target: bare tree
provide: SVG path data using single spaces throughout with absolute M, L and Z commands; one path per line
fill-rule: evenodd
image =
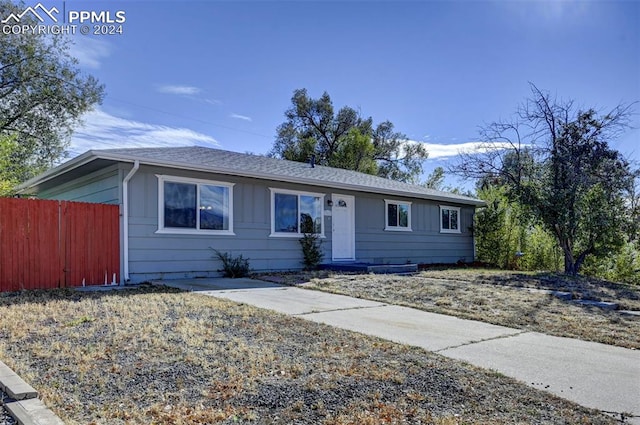
M 467 178 L 481 179 L 482 184 L 497 184 L 507 186 L 509 197 L 525 206 L 535 219 L 540 221 L 555 237 L 564 254 L 566 273 L 576 275 L 588 255 L 601 253 L 616 247 L 625 241 L 622 232 L 626 215 L 625 194 L 633 177 L 629 163 L 620 153 L 610 148 L 607 142 L 617 137 L 628 128 L 633 105 L 620 104 L 604 115 L 592 109 L 582 110 L 575 107 L 574 101 L 560 101 L 531 84 L 532 97 L 520 106 L 512 119 L 495 122 L 485 126 L 480 131 L 481 147 L 474 151 L 461 153 L 457 164 L 449 170 Z

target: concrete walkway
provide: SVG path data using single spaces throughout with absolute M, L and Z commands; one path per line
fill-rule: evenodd
M 519 380 L 530 386 L 547 391 L 582 405 L 614 414 L 624 413 L 635 415 L 627 423 L 640 424 L 640 351 L 573 339 L 557 337 L 426 312 L 414 309 L 294 287 L 289 287 L 248 279 L 196 279 L 156 282 L 279 312 L 404 344 L 421 347 L 448 357 L 465 361 L 480 367 L 492 369 Z

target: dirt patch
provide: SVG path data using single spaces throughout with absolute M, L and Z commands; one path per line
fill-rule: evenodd
M 582 305 L 561 300 L 545 291 L 571 292 L 573 299 L 586 299 L 619 303 L 621 310 L 640 310 L 640 288 L 585 278 L 570 278 L 556 275 L 497 271 L 455 269 L 451 270 L 429 270 L 410 276 L 382 275 L 334 275 L 323 277 L 309 277 L 306 287 L 394 304 L 409 306 L 432 312 L 439 313 L 552 335 L 575 338 L 629 348 L 640 349 L 640 317 L 587 305 Z
M 218 299 L 162 288 L 146 288 L 136 291 L 105 293 L 80 293 L 68 291 L 35 292 L 0 296 L 0 358 L 37 389 L 45 403 L 68 424 L 199 424 L 206 423 L 307 424 L 368 424 L 391 423 L 458 424 L 500 424 L 615 423 L 611 418 L 543 392 L 528 387 L 509 378 L 421 350 Z

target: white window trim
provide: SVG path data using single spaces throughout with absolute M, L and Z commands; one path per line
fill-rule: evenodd
M 444 205 L 439 205 L 439 225 L 441 233 L 454 233 L 458 234 L 461 233 L 461 220 L 460 207 L 456 207 Z M 442 223 L 442 218 L 443 210 L 450 210 L 457 211 L 458 223 L 458 229 L 447 229 L 443 228 Z
M 321 193 L 317 193 L 284 189 L 281 189 L 269 187 L 270 193 L 271 230 L 269 237 L 284 238 L 301 238 L 305 234 L 300 232 L 299 228 L 297 233 L 289 232 L 275 232 L 275 193 L 294 195 L 297 195 L 298 209 L 298 214 L 300 210 L 300 196 L 305 196 L 320 197 L 322 204 L 320 209 L 321 215 L 321 233 L 317 234 L 319 238 L 325 238 L 325 227 L 324 223 L 325 219 L 324 204 L 325 194 Z
M 412 206 L 412 202 L 385 199 L 385 224 L 384 231 L 397 231 L 412 232 L 412 212 L 411 214 Z M 389 226 L 388 213 L 388 208 L 389 204 L 404 205 L 408 205 L 408 227 L 394 226 Z
M 234 183 L 222 182 L 210 180 L 181 177 L 166 175 L 160 175 L 156 174 L 158 181 L 158 230 L 154 233 L 161 234 L 177 234 L 200 235 L 205 235 L 209 236 L 214 235 L 234 236 L 233 223 L 233 204 L 233 191 Z M 200 191 L 198 186 L 203 185 L 219 186 L 229 188 L 229 230 L 193 229 L 164 227 L 164 182 L 172 182 L 194 184 L 197 186 L 196 194 L 197 198 L 196 204 L 199 204 Z M 199 214 L 196 212 L 196 222 L 199 226 Z

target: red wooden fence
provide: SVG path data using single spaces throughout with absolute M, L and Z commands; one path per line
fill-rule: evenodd
M 0 198 L 0 292 L 36 289 L 46 289 L 86 285 L 110 283 L 114 280 L 119 283 L 120 264 L 119 239 L 119 207 L 115 205 L 95 204 L 65 201 L 6 198 Z

